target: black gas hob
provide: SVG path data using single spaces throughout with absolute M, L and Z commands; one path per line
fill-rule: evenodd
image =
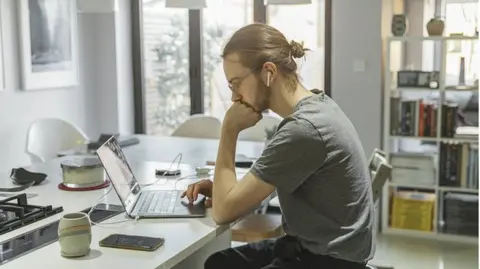
M 31 223 L 48 217 L 54 215 L 63 211 L 63 207 L 59 207 L 53 208 L 51 205 L 47 206 L 43 206 L 29 205 L 27 201 L 27 196 L 25 193 L 19 195 L 8 198 L 0 201 L 0 235 L 22 227 Z
M 62 207 L 53 208 L 52 206 L 40 206 L 28 205 L 26 194 L 22 194 L 0 201 L 0 234 L 4 234 L 34 222 L 48 217 L 63 211 Z M 0 265 L 4 264 L 28 253 L 54 242 L 58 240 L 58 230 L 59 220 L 14 237 L 10 239 L 0 242 Z M 92 222 L 97 223 L 101 222 L 118 214 L 123 211 L 123 207 L 115 205 L 108 205 L 100 204 L 90 214 L 90 218 Z M 89 213 L 90 209 L 89 207 L 81 212 Z

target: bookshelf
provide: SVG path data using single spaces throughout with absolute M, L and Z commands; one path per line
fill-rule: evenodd
M 475 227 L 458 226 L 459 221 L 463 215 L 471 215 L 472 211 L 457 213 L 470 208 L 457 201 L 465 201 L 469 206 L 474 205 L 474 210 L 478 212 L 478 135 L 463 137 L 456 134 L 458 106 L 445 96 L 450 92 L 478 92 L 478 87 L 459 87 L 447 82 L 447 64 L 447 42 L 470 42 L 478 46 L 478 37 L 455 36 L 451 37 L 431 37 L 407 36 L 405 37 L 391 37 L 386 40 L 383 93 L 384 101 L 383 132 L 383 147 L 393 167 L 392 177 L 385 186 L 383 192 L 381 221 L 383 233 L 445 241 L 472 243 L 478 243 L 478 235 L 472 233 L 473 229 L 478 230 L 478 219 Z M 398 71 L 402 69 L 397 66 L 392 68 L 391 50 L 392 44 L 402 45 L 407 42 L 431 42 L 440 48 L 441 56 L 439 69 L 419 70 L 429 72 L 436 71 L 438 75 L 438 84 L 430 88 L 408 87 L 398 87 Z M 408 208 L 422 208 L 423 212 L 409 211 L 409 214 L 418 215 L 418 227 L 413 224 L 397 225 L 404 220 L 402 213 Z M 407 165 L 417 166 L 415 172 L 408 172 Z M 406 151 L 401 148 L 408 143 L 413 150 Z M 415 98 L 405 98 L 405 93 L 414 93 Z M 426 215 L 431 219 L 431 223 L 427 221 Z M 434 92 L 435 98 L 429 98 Z M 417 228 L 421 226 L 429 228 Z

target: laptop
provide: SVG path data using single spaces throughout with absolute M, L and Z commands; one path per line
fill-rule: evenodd
M 115 137 L 113 136 L 98 148 L 96 152 L 115 190 L 125 209 L 127 215 L 132 218 L 185 218 L 204 217 L 206 214 L 206 209 L 203 202 L 200 198 L 193 204 L 186 203 L 180 196 L 183 192 L 175 190 L 144 190 L 138 182 L 122 150 Z M 151 174 L 154 175 L 154 170 Z

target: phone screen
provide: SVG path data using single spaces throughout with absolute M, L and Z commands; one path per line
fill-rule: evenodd
M 112 234 L 107 237 L 99 242 L 100 246 L 105 247 L 121 248 L 126 249 L 138 250 L 147 251 L 151 251 L 155 250 L 164 244 L 165 240 L 162 238 L 158 238 L 142 236 L 125 235 L 117 234 Z

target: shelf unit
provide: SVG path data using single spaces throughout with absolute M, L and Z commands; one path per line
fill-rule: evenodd
M 386 46 L 386 53 L 384 74 L 385 78 L 383 88 L 384 92 L 383 141 L 384 149 L 389 160 L 390 158 L 392 144 L 403 139 L 411 139 L 419 141 L 428 141 L 435 144 L 439 153 L 441 142 L 474 143 L 478 144 L 478 139 L 464 139 L 445 137 L 441 137 L 442 133 L 441 125 L 442 123 L 442 105 L 445 100 L 445 92 L 454 91 L 478 91 L 478 88 L 471 90 L 455 90 L 447 89 L 445 84 L 446 74 L 447 42 L 456 40 L 474 42 L 478 42 L 478 37 L 452 36 L 454 37 L 434 37 L 407 36 L 403 37 L 391 37 L 387 39 Z M 435 181 L 435 185 L 429 186 L 397 184 L 389 181 L 384 187 L 382 201 L 382 233 L 389 234 L 445 241 L 450 241 L 470 243 L 478 243 L 478 237 L 472 236 L 447 234 L 437 230 L 440 220 L 438 215 L 443 205 L 443 193 L 448 192 L 470 193 L 478 194 L 478 189 L 440 186 L 439 181 L 440 177 L 439 172 L 439 158 L 436 159 Z M 391 65 L 391 44 L 395 42 L 409 42 L 411 41 L 416 42 L 431 41 L 440 43 L 441 53 L 440 65 L 439 76 L 439 87 L 435 89 L 413 88 L 399 88 L 392 86 Z M 390 120 L 391 113 L 390 100 L 393 94 L 397 95 L 400 91 L 414 91 L 421 92 L 434 91 L 439 92 L 437 111 L 436 128 L 436 136 L 432 137 L 410 136 L 405 136 L 391 135 Z M 420 231 L 394 228 L 389 225 L 391 203 L 390 198 L 390 188 L 402 188 L 409 189 L 424 190 L 436 194 L 433 218 L 433 231 Z

